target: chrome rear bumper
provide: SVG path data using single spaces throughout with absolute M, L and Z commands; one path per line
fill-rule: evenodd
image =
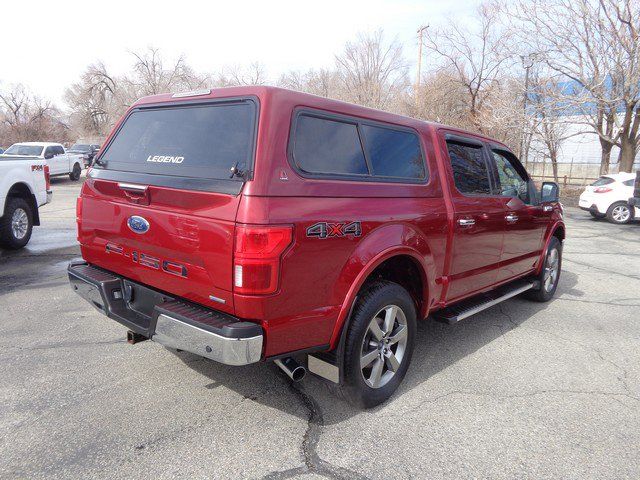
M 154 333 L 150 339 L 171 348 L 187 351 L 227 365 L 245 365 L 257 362 L 261 359 L 263 336 L 259 335 L 246 338 L 238 338 L 223 336 L 200 328 L 161 313 L 157 319 Z
M 228 365 L 244 365 L 261 361 L 264 334 L 260 324 L 245 321 L 224 313 L 174 297 L 137 283 L 111 272 L 83 262 L 71 262 L 68 268 L 69 281 L 74 291 L 106 316 L 121 323 L 143 339 L 150 339 L 168 347 L 186 351 Z

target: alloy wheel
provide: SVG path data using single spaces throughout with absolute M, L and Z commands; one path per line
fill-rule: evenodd
M 559 252 L 557 248 L 552 248 L 547 255 L 543 280 L 543 285 L 546 292 L 551 292 L 555 285 L 558 277 L 559 269 Z
M 613 219 L 617 222 L 626 222 L 629 218 L 631 214 L 629 207 L 625 205 L 619 205 L 613 208 L 611 215 Z
M 13 213 L 11 221 L 11 227 L 13 235 L 17 240 L 23 239 L 26 235 L 28 231 L 28 226 L 29 222 L 27 212 L 21 208 L 17 208 Z
M 360 356 L 360 368 L 365 383 L 372 388 L 380 388 L 389 382 L 400 368 L 405 355 L 408 339 L 408 328 L 406 316 L 400 307 L 392 304 L 381 309 L 371 320 L 363 339 Z

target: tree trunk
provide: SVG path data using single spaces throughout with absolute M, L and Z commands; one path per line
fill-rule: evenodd
M 554 152 L 550 154 L 550 161 L 551 161 L 554 180 L 557 184 L 558 182 L 558 171 L 557 154 Z
M 621 137 L 621 146 L 618 159 L 619 165 L 619 172 L 632 172 L 634 160 L 635 160 L 636 152 L 635 142 L 631 141 L 628 137 Z
M 609 173 L 609 168 L 611 155 L 611 151 L 614 145 L 604 140 L 600 137 L 601 149 L 600 176 Z

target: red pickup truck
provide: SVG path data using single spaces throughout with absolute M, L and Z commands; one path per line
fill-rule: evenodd
M 130 343 L 148 339 L 233 366 L 273 360 L 296 381 L 309 371 L 336 384 L 348 400 L 369 408 L 388 399 L 402 381 L 411 359 L 416 333 L 416 321 L 429 317 L 453 323 L 520 293 L 540 302 L 550 300 L 558 285 L 565 228 L 556 183 L 544 183 L 539 191 L 513 153 L 500 142 L 465 131 L 306 94 L 271 87 L 241 87 L 145 97 L 132 106 L 112 132 L 90 170 L 77 203 L 78 234 L 83 260 L 70 263 L 68 274 L 73 289 L 105 315 L 127 327 Z

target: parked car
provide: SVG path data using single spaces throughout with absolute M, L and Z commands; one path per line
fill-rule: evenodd
M 99 149 L 99 146 L 91 144 L 75 144 L 66 151 L 69 153 L 79 154 L 82 158 L 85 167 L 89 167 L 92 161 Z
M 354 404 L 369 408 L 386 400 L 396 390 L 409 367 L 416 339 L 416 321 L 431 315 L 451 324 L 518 294 L 540 302 L 551 300 L 558 284 L 565 231 L 556 183 L 544 183 L 540 192 L 514 154 L 501 142 L 465 131 L 306 94 L 271 87 L 238 87 L 197 93 L 145 97 L 132 106 L 109 137 L 84 183 L 77 205 L 78 235 L 83 261 L 72 262 L 67 269 L 72 288 L 100 312 L 127 327 L 130 344 L 148 339 L 229 365 L 273 361 L 295 381 L 304 376 L 306 363 L 311 372 L 333 383 Z
M 50 202 L 52 194 L 49 179 L 49 168 L 44 160 L 35 156 L 31 157 L 0 155 L 0 211 L 2 215 L 0 219 L 0 246 L 4 248 L 15 249 L 24 247 L 30 239 L 33 226 L 40 224 L 38 207 Z
M 611 222 L 617 224 L 624 224 L 628 223 L 635 218 L 640 216 L 640 208 L 631 206 L 629 202 L 630 197 L 633 197 L 634 183 L 636 175 L 631 173 L 605 174 L 593 183 L 585 188 L 579 199 L 579 207 L 583 210 L 587 211 L 595 218 L 606 218 Z
M 11 145 L 2 155 L 6 155 L 16 157 L 35 157 L 44 159 L 49 167 L 51 177 L 57 176 L 68 175 L 71 180 L 75 181 L 79 180 L 82 170 L 83 160 L 81 155 L 66 152 L 63 146 L 59 143 L 39 142 L 25 142 Z
M 635 213 L 636 216 L 640 216 L 640 211 L 638 211 L 640 208 L 640 171 L 637 171 L 635 175 L 634 185 L 632 195 L 629 199 L 629 205 L 636 208 Z

